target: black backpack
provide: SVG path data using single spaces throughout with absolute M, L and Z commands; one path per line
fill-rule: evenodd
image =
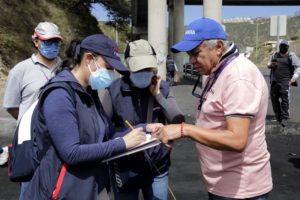
M 47 132 L 47 126 L 38 129 L 39 121 L 42 117 L 43 120 L 42 107 L 43 103 L 48 94 L 55 89 L 62 88 L 66 90 L 73 98 L 76 103 L 75 93 L 69 84 L 65 82 L 50 82 L 41 88 L 38 100 L 33 103 L 30 108 L 28 108 L 20 120 L 14 134 L 13 142 L 9 146 L 8 174 L 10 180 L 14 182 L 25 182 L 30 181 L 36 169 L 39 165 L 41 160 L 48 150 L 51 144 L 48 134 L 41 134 L 41 132 Z

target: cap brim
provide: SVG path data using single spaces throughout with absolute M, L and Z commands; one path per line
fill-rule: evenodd
M 157 61 L 155 56 L 153 55 L 147 55 L 145 56 L 140 56 L 130 57 L 126 59 L 128 66 L 131 72 L 134 72 L 142 70 L 148 68 L 157 68 Z
M 171 50 L 173 53 L 184 52 L 190 51 L 197 47 L 202 41 L 182 41 L 176 44 L 171 47 Z
M 57 39 L 63 40 L 64 38 L 60 36 L 56 35 L 57 36 L 43 36 L 39 35 L 38 38 L 38 39 L 43 40 Z
M 111 58 L 107 57 L 104 56 L 105 60 L 109 63 L 109 65 L 122 74 L 128 72 L 130 71 L 122 64 L 122 62 L 116 59 Z

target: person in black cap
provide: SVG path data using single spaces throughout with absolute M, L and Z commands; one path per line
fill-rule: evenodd
M 297 82 L 296 81 L 300 75 L 300 61 L 298 57 L 294 53 L 289 51 L 289 40 L 283 39 L 280 43 L 278 52 L 273 53 L 268 63 L 268 68 L 271 69 L 270 77 L 271 87 L 270 95 L 273 109 L 276 119 L 283 127 L 287 126 L 287 120 L 289 119 L 290 85 L 297 86 Z
M 205 184 L 207 188 L 209 200 L 245 199 L 258 200 L 266 200 L 273 187 L 270 162 L 270 155 L 267 149 L 267 144 L 265 138 L 265 121 L 268 105 L 268 88 L 264 78 L 256 66 L 244 56 L 239 53 L 238 49 L 234 43 L 230 43 L 227 39 L 227 35 L 222 26 L 217 22 L 208 18 L 200 18 L 189 24 L 185 33 L 183 40 L 171 47 L 172 52 L 187 52 L 189 56 L 189 60 L 199 75 L 208 75 L 201 94 L 197 94 L 194 90 L 192 94 L 198 98 L 198 105 L 196 113 L 196 121 L 195 125 L 182 123 L 174 125 L 168 125 L 164 126 L 158 136 L 163 143 L 181 138 L 189 138 L 195 141 L 200 165 Z
M 113 82 L 113 69 L 122 72 L 126 72 L 127 70 L 120 61 L 117 52 L 117 46 L 113 41 L 104 35 L 98 34 L 87 37 L 81 41 L 74 40 L 67 51 L 67 57 L 63 63 L 62 68 L 58 74 L 48 82 L 42 90 L 44 95 L 46 91 L 48 96 L 43 96 L 42 107 L 38 119 L 32 123 L 37 123 L 38 131 L 37 135 L 43 136 L 43 145 L 49 144 L 47 152 L 43 157 L 24 195 L 24 200 L 41 199 L 93 200 L 98 199 L 98 195 L 103 188 L 107 186 L 109 180 L 108 176 L 108 167 L 106 163 L 101 163 L 102 160 L 123 152 L 139 144 L 144 141 L 146 137 L 144 131 L 156 129 L 150 125 L 144 125 L 129 132 L 129 129 L 124 130 L 123 136 L 113 140 L 107 140 L 115 131 L 109 120 L 105 114 L 102 105 L 99 100 L 97 90 L 106 88 Z M 51 87 L 51 91 L 46 89 Z

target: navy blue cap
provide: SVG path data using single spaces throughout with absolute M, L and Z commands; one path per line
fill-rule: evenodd
M 227 35 L 222 26 L 217 22 L 211 19 L 207 18 L 201 18 L 194 21 L 189 24 L 185 33 L 183 40 L 176 44 L 171 47 L 171 51 L 175 53 L 182 52 L 186 52 L 191 50 L 195 48 L 199 45 L 205 40 L 218 39 L 226 40 L 227 39 Z
M 128 70 L 122 63 L 119 56 L 118 57 L 118 52 L 119 50 L 115 42 L 114 42 L 108 37 L 102 34 L 96 34 L 87 37 L 81 42 L 80 47 L 81 48 L 85 49 L 102 56 L 109 64 L 112 67 L 118 71 L 123 72 L 128 72 Z

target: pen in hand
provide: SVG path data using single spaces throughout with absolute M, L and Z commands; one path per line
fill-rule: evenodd
M 128 120 L 126 120 L 124 121 L 127 126 L 132 130 L 134 130 L 134 128 L 130 123 Z M 150 134 L 146 134 L 146 141 L 149 140 L 152 136 Z
M 146 137 L 144 131 L 143 133 L 142 127 L 136 128 L 133 127 L 128 120 L 124 120 L 125 124 L 132 130 L 129 133 L 123 136 L 124 142 L 125 140 L 126 149 L 129 150 L 140 144 L 145 141 Z
M 127 119 L 126 121 L 125 119 L 125 124 L 132 130 L 134 130 L 134 128 Z

